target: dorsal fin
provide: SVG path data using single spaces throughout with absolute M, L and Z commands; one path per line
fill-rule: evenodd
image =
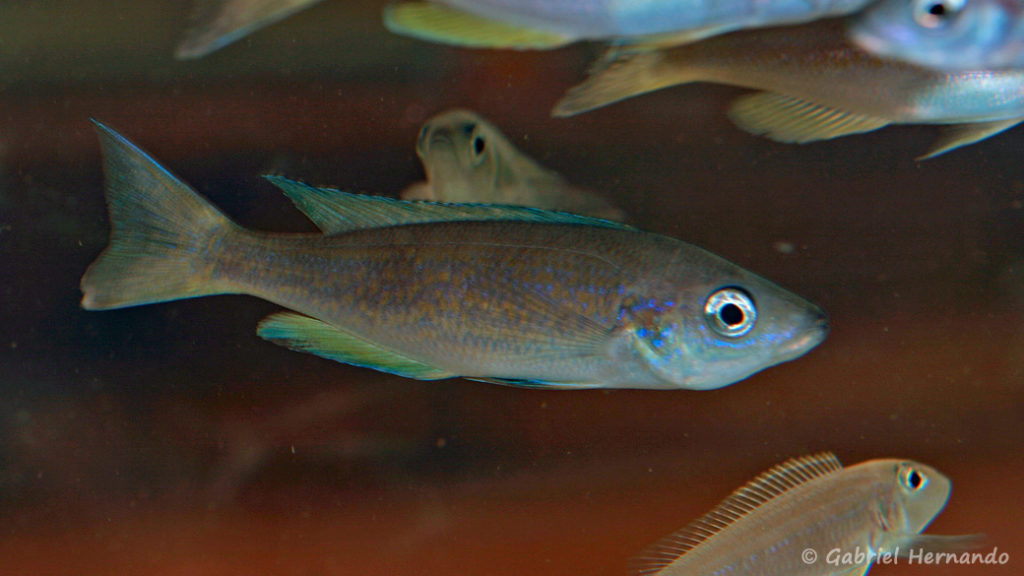
M 278 176 L 266 175 L 267 179 L 278 187 L 326 234 L 330 235 L 361 229 L 434 222 L 499 220 L 512 221 L 577 224 L 610 228 L 632 229 L 632 227 L 615 222 L 567 213 L 524 207 L 483 204 L 453 204 L 424 201 L 407 201 L 378 196 L 349 193 L 327 188 L 318 188 Z
M 754 511 L 765 503 L 789 491 L 810 481 L 830 474 L 842 469 L 842 465 L 832 452 L 823 452 L 818 454 L 791 459 L 773 467 L 734 492 L 712 510 L 682 529 L 656 543 L 630 562 L 631 571 L 638 576 L 654 574 L 715 534 Z

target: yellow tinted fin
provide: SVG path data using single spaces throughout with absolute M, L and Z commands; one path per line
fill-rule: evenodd
M 657 50 L 646 50 L 635 46 L 627 49 L 610 49 L 592 68 L 586 81 L 570 89 L 555 106 L 552 111 L 553 117 L 568 117 L 598 108 L 624 99 L 676 85 L 699 80 L 696 74 L 676 67 L 662 66 L 664 54 Z
M 296 313 L 284 312 L 271 315 L 261 321 L 256 332 L 260 337 L 291 349 L 309 353 L 340 362 L 420 380 L 431 380 L 455 377 L 456 375 L 387 350 L 316 319 Z
M 215 51 L 259 29 L 269 25 L 323 0 L 197 0 L 192 16 L 193 24 L 176 50 L 175 57 L 179 59 L 196 59 Z
M 1011 119 L 977 123 L 953 125 L 945 127 L 942 135 L 925 154 L 915 159 L 919 161 L 930 159 L 960 147 L 978 142 L 1000 133 L 1022 122 L 1024 118 L 1013 118 Z
M 494 21 L 443 5 L 430 2 L 407 2 L 387 6 L 384 10 L 383 18 L 385 26 L 390 32 L 432 42 L 474 48 L 519 49 L 551 49 L 573 42 L 575 38 L 547 31 L 510 25 Z
M 111 226 L 109 245 L 91 265 L 81 279 L 82 307 L 91 310 L 118 308 L 223 293 L 231 290 L 209 276 L 210 252 L 216 241 L 238 230 L 227 217 L 143 151 L 109 127 L 93 120 L 103 151 L 106 197 Z
M 319 188 L 278 176 L 264 176 L 277 186 L 326 234 L 335 234 L 361 229 L 435 222 L 495 220 L 578 224 L 611 228 L 633 229 L 625 224 L 562 212 L 551 211 L 528 207 L 482 204 L 443 203 L 424 201 L 407 201 L 379 196 L 355 194 L 327 188 Z
M 888 120 L 839 110 L 785 95 L 764 92 L 741 97 L 732 103 L 728 113 L 733 122 L 742 130 L 777 141 L 791 143 L 805 143 L 876 130 L 889 124 Z
M 831 451 L 818 454 L 791 459 L 770 469 L 735 491 L 711 511 L 679 531 L 667 537 L 646 550 L 630 562 L 632 574 L 645 576 L 654 574 L 715 534 L 754 511 L 766 502 L 812 480 L 826 476 L 842 469 L 841 463 Z

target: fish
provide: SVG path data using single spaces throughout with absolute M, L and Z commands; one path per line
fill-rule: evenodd
M 392 3 L 384 9 L 384 25 L 394 33 L 433 42 L 466 47 L 529 50 L 553 49 L 582 40 L 630 43 L 639 38 L 665 44 L 688 42 L 738 29 L 798 23 L 853 13 L 869 4 L 872 0 L 654 0 L 629 2 L 618 0 L 556 0 L 539 2 L 535 0 L 423 0 Z
M 545 168 L 521 152 L 492 124 L 478 114 L 467 110 L 455 109 L 436 115 L 425 122 L 420 131 L 416 150 L 427 176 L 427 181 L 414 184 L 403 191 L 401 198 L 408 200 L 426 200 L 453 203 L 480 203 L 518 205 L 573 213 L 618 221 L 626 219 L 624 212 L 598 195 L 568 183 L 561 175 Z
M 946 506 L 951 492 L 951 480 L 935 469 L 922 463 L 900 459 L 873 459 L 845 469 L 833 453 L 825 452 L 788 460 L 774 467 L 738 489 L 707 514 L 654 545 L 630 562 L 633 574 L 668 576 L 690 574 L 757 574 L 767 576 L 863 576 L 878 558 L 908 558 L 913 551 L 959 552 L 976 548 L 982 539 L 980 534 L 949 536 L 920 534 Z
M 987 70 L 1024 67 L 1024 0 L 882 0 L 851 19 L 848 28 L 852 41 L 863 49 L 878 56 L 943 71 Z
M 230 44 L 262 28 L 318 3 L 323 0 L 198 0 L 195 4 L 192 17 L 193 23 L 176 49 L 175 58 L 183 60 L 201 58 Z
M 641 50 L 611 50 L 595 65 L 586 81 L 568 91 L 552 110 L 555 117 L 573 116 L 636 95 L 690 82 L 709 82 L 753 89 L 760 92 L 739 97 L 730 106 L 728 115 L 740 129 L 781 142 L 807 143 L 876 130 L 891 124 L 935 124 L 944 126 L 945 132 L 919 160 L 927 159 L 996 135 L 1024 121 L 1024 70 L 996 70 L 947 73 L 882 59 L 853 46 L 846 36 L 843 20 L 837 18 L 797 26 L 741 31 L 667 49 Z
M 276 176 L 268 176 L 323 233 L 276 234 L 253 231 L 234 223 L 195 191 L 114 130 L 94 120 L 103 150 L 106 198 L 111 225 L 110 243 L 81 277 L 82 308 L 104 310 L 218 294 L 248 294 L 287 308 L 260 321 L 257 334 L 268 341 L 344 363 L 425 381 L 461 377 L 513 386 L 569 389 L 592 388 L 711 389 L 729 385 L 767 367 L 800 356 L 821 343 L 828 331 L 828 320 L 820 308 L 765 279 L 693 245 L 619 223 L 565 213 L 520 207 L 412 202 L 318 188 Z

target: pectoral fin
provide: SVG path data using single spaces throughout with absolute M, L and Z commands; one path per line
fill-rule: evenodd
M 272 314 L 260 322 L 257 332 L 260 337 L 292 349 L 313 354 L 336 361 L 420 380 L 430 380 L 450 378 L 457 375 L 406 357 L 378 346 L 314 318 L 290 312 Z
M 1022 122 L 1024 118 L 1012 118 L 1012 119 L 987 122 L 955 125 L 946 127 L 942 136 L 937 140 L 926 154 L 915 159 L 919 161 L 930 159 L 960 147 L 978 142 L 1000 133 Z
M 849 112 L 820 105 L 785 95 L 764 92 L 738 98 L 730 107 L 729 116 L 738 127 L 748 132 L 777 141 L 791 143 L 805 143 L 876 130 L 889 124 L 888 120 Z
M 394 33 L 437 43 L 478 48 L 517 49 L 551 49 L 573 42 L 575 38 L 547 31 L 511 25 L 487 19 L 440 4 L 429 2 L 407 2 L 386 6 L 383 16 L 385 27 Z
M 985 541 L 985 536 L 981 534 L 955 535 L 944 535 L 916 534 L 908 534 L 896 539 L 896 542 L 882 550 L 881 553 L 893 554 L 905 559 L 912 554 L 933 553 L 960 553 L 978 549 Z

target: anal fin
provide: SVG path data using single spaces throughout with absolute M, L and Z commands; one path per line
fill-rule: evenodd
M 805 143 L 876 130 L 891 123 L 885 119 L 843 111 L 781 94 L 763 92 L 740 97 L 731 104 L 728 115 L 738 127 L 753 134 L 761 135 L 776 141 L 791 143 Z
M 491 20 L 440 4 L 425 2 L 406 2 L 390 5 L 384 9 L 384 23 L 386 28 L 394 33 L 437 43 L 475 48 L 520 49 L 550 49 L 569 44 L 576 39 L 549 31 L 511 25 Z
M 291 349 L 309 353 L 340 362 L 420 380 L 432 380 L 456 377 L 457 375 L 387 350 L 317 319 L 292 312 L 280 312 L 261 320 L 257 330 L 258 336 Z

